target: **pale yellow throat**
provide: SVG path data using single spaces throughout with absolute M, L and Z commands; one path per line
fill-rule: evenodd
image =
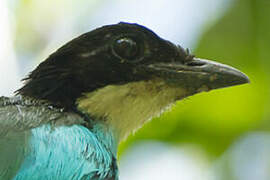
M 187 96 L 186 90 L 182 88 L 170 86 L 160 79 L 153 80 L 143 81 L 134 82 L 122 85 L 112 85 L 101 88 L 93 92 L 87 93 L 82 97 L 77 100 L 78 108 L 80 110 L 91 115 L 99 118 L 112 127 L 116 130 L 119 140 L 120 141 L 140 127 L 146 122 L 154 117 L 158 116 L 172 105 L 175 101 L 183 98 Z

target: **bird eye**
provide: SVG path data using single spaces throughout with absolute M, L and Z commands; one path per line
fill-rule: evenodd
M 125 37 L 123 37 L 114 41 L 113 46 L 113 50 L 114 54 L 122 59 L 133 61 L 137 61 L 139 59 L 137 59 L 140 54 L 140 50 L 139 45 L 134 39 Z

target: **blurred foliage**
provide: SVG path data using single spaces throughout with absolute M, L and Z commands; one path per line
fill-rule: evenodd
M 30 0 L 13 0 L 13 3 L 10 3 L 10 8 L 14 13 L 16 21 L 14 43 L 16 52 L 18 55 L 18 57 L 25 57 L 29 60 L 36 59 L 38 58 L 34 56 L 40 55 L 40 52 L 45 49 L 48 43 L 52 42 L 52 39 L 62 40 L 65 42 L 70 40 L 70 34 L 74 33 L 74 31 L 83 32 L 84 30 L 84 26 L 89 26 L 89 23 L 81 23 L 82 21 L 87 22 L 92 13 L 94 13 L 97 6 L 102 4 L 105 1 L 99 0 L 90 0 L 92 1 L 84 0 L 80 0 L 80 4 L 76 1 L 72 0 L 47 0 L 46 2 L 42 1 Z M 62 44 L 55 44 L 56 48 Z M 73 13 L 76 11 L 80 11 L 80 13 Z M 80 21 L 76 20 L 80 18 Z M 66 35 L 67 37 L 63 37 Z
M 208 93 L 203 93 L 179 102 L 172 110 L 161 117 L 155 119 L 147 124 L 134 135 L 129 137 L 126 142 L 122 143 L 119 152 L 120 156 L 127 147 L 136 142 L 144 140 L 157 140 L 171 143 L 177 145 L 184 143 L 190 143 L 199 145 L 204 148 L 210 157 L 216 157 L 225 151 L 238 137 L 247 132 L 255 130 L 269 130 L 270 126 L 269 120 L 270 114 L 270 78 L 269 74 L 270 62 L 270 42 L 270 1 L 264 0 L 235 0 L 227 13 L 212 26 L 207 27 L 200 40 L 195 51 L 197 57 L 205 58 L 219 61 L 233 66 L 245 72 L 251 78 L 251 84 L 218 90 Z

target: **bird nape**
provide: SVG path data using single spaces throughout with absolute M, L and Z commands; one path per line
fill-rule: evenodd
M 249 82 L 249 78 L 239 71 L 231 67 L 211 61 L 197 58 L 181 47 L 161 38 L 152 31 L 141 25 L 122 22 L 118 24 L 104 26 L 82 35 L 70 41 L 52 54 L 24 79 L 25 83 L 23 87 L 17 91 L 17 96 L 8 98 L 0 97 L 0 157 L 2 161 L 0 165 L 0 179 L 26 180 L 31 179 L 57 179 L 61 180 L 76 179 L 107 180 L 118 179 L 118 172 L 116 160 L 117 147 L 120 141 L 140 127 L 147 121 L 159 115 L 177 101 L 200 92 L 220 88 L 247 83 Z

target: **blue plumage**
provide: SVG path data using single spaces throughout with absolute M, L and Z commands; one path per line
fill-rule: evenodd
M 20 145 L 12 148 L 16 148 L 16 154 L 14 154 L 16 161 L 10 161 L 10 157 L 6 163 L 5 169 L 0 169 L 0 179 L 10 179 L 11 174 L 7 173 L 12 169 L 14 174 L 13 180 L 33 180 L 37 179 L 60 180 L 73 180 L 81 179 L 90 180 L 117 179 L 116 152 L 116 142 L 110 130 L 105 125 L 99 124 L 95 124 L 91 130 L 81 125 L 61 126 L 54 127 L 48 123 L 39 127 L 32 129 L 26 133 L 18 133 L 19 137 L 13 139 L 18 139 Z M 1 157 L 3 157 L 4 151 L 5 148 L 1 148 Z M 5 153 L 9 154 L 8 150 L 13 150 L 9 147 Z M 7 138 L 8 139 L 12 138 L 10 134 Z M 25 138 L 25 142 L 21 140 Z M 17 166 L 16 170 L 13 169 Z M 4 145 L 2 139 L 2 145 Z
M 78 179 L 92 179 L 97 180 L 115 177 L 117 170 L 112 168 L 116 162 L 114 158 L 116 155 L 116 145 L 114 144 L 114 140 L 111 133 L 102 131 L 101 125 L 96 125 L 93 129 L 93 133 L 86 128 L 80 125 L 74 125 L 70 127 L 64 126 L 53 128 L 49 125 L 45 125 L 31 130 L 32 134 L 28 145 L 30 150 L 26 155 L 21 167 L 13 180 L 53 179 L 65 180 Z
M 116 161 L 117 145 L 117 141 L 112 130 L 106 123 L 97 121 L 87 118 L 88 123 L 80 116 L 74 113 L 65 112 L 57 108 L 53 108 L 49 105 L 40 101 L 35 101 L 30 99 L 19 97 L 10 98 L 0 97 L 0 155 L 1 159 L 0 168 L 0 180 L 42 180 L 78 180 L 82 179 L 89 180 L 113 180 L 118 179 L 118 173 Z

